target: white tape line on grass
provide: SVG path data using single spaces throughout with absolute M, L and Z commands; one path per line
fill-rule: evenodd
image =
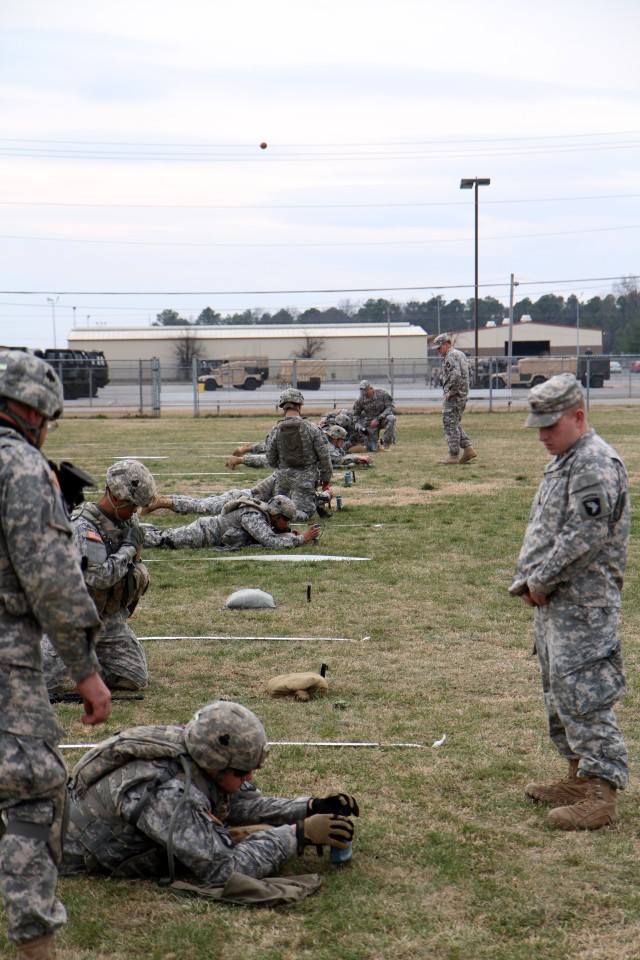
M 339 747 L 360 748 L 403 748 L 426 749 L 428 745 L 424 744 L 409 742 L 392 742 L 382 741 L 378 742 L 338 741 L 267 741 L 268 746 L 302 746 L 341 748 Z M 89 749 L 97 745 L 96 743 L 60 744 L 59 748 L 63 750 L 68 749 Z
M 167 563 L 199 561 L 273 561 L 298 562 L 343 561 L 371 561 L 372 557 L 340 556 L 313 554 L 299 556 L 279 555 L 261 555 L 210 557 L 195 557 L 159 559 L 144 559 L 145 564 L 154 563 Z
M 308 641 L 327 642 L 341 641 L 348 642 L 357 642 L 355 638 L 337 637 L 301 637 L 277 636 L 255 635 L 246 636 L 234 635 L 209 635 L 187 636 L 160 635 L 156 636 L 138 636 L 137 639 L 141 641 L 176 640 L 219 640 L 223 641 L 230 640 L 234 641 L 239 640 L 248 640 L 270 641 L 272 640 L 298 642 Z M 366 636 L 363 640 L 370 639 Z

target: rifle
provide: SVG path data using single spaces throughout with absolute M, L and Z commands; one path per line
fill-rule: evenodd
M 96 481 L 80 468 L 67 461 L 61 461 L 59 466 L 49 459 L 49 465 L 57 478 L 61 493 L 70 512 L 84 501 L 83 488 L 88 487 L 96 487 Z

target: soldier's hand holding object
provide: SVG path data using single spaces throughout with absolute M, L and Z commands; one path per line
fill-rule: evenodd
M 329 814 L 315 814 L 302 821 L 300 825 L 302 836 L 298 839 L 303 841 L 301 846 L 312 845 L 320 846 L 327 845 L 343 849 L 351 842 L 354 832 L 354 826 L 353 821 L 345 817 Z
M 312 814 L 335 814 L 343 816 L 359 816 L 359 808 L 355 797 L 340 792 L 339 794 L 329 795 L 323 798 L 312 798 L 309 802 L 309 812 Z
M 144 542 L 144 533 L 141 527 L 137 524 L 131 524 L 120 546 L 134 546 L 137 550 L 141 548 Z

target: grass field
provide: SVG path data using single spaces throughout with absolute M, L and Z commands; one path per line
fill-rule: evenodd
M 325 879 L 319 892 L 295 908 L 266 911 L 178 899 L 150 883 L 74 878 L 58 884 L 71 919 L 58 944 L 65 958 L 153 958 L 157 960 L 278 960 L 283 956 L 321 960 L 538 960 L 629 960 L 640 957 L 640 797 L 636 781 L 639 741 L 638 638 L 640 634 L 638 515 L 635 511 L 621 626 L 630 691 L 617 713 L 632 756 L 632 785 L 621 797 L 619 826 L 590 834 L 555 833 L 546 824 L 546 809 L 523 801 L 523 788 L 528 779 L 553 778 L 564 769 L 547 737 L 536 659 L 532 658 L 532 612 L 506 592 L 534 493 L 547 458 L 535 432 L 522 429 L 522 414 L 469 415 L 464 422 L 478 452 L 477 462 L 454 468 L 435 464 L 446 452 L 438 414 L 400 416 L 396 449 L 375 455 L 375 468 L 358 472 L 356 486 L 341 490 L 342 476 L 334 481 L 346 508 L 326 522 L 321 544 L 296 551 L 371 557 L 369 562 L 280 563 L 202 560 L 214 551 L 146 552 L 153 581 L 131 623 L 139 636 L 224 634 L 353 638 L 333 641 L 147 641 L 152 682 L 141 703 L 116 703 L 109 724 L 88 732 L 79 722 L 79 707 L 57 707 L 70 743 L 96 741 L 134 723 L 184 723 L 198 706 L 220 696 L 245 703 L 261 717 L 271 740 L 331 740 L 417 743 L 423 747 L 328 748 L 275 746 L 256 782 L 265 794 L 289 796 L 345 790 L 357 795 L 361 809 L 351 866 L 336 869 L 310 852 L 291 864 L 291 872 L 321 872 Z M 210 492 L 249 484 L 267 471 L 225 471 L 224 461 L 237 442 L 263 438 L 273 421 L 269 418 L 66 420 L 46 444 L 49 457 L 72 460 L 102 481 L 107 468 L 118 456 L 167 457 L 148 461 L 162 492 Z M 637 409 L 597 410 L 591 423 L 625 458 L 637 502 L 640 489 Z M 323 660 L 329 664 L 330 696 L 307 704 L 270 700 L 263 691 L 268 678 L 290 670 L 318 669 Z M 225 597 L 242 586 L 262 587 L 276 597 L 276 611 L 224 611 Z M 164 511 L 154 515 L 163 527 L 185 521 Z M 66 753 L 70 765 L 81 754 Z M 3 943 L 0 956 L 13 955 Z

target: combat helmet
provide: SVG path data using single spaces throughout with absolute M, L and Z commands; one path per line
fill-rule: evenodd
M 278 406 L 285 410 L 292 407 L 302 406 L 304 403 L 304 396 L 300 391 L 294 388 L 286 388 L 281 394 Z
M 297 508 L 291 499 L 283 495 L 277 495 L 267 502 L 266 507 L 267 512 L 273 516 L 284 516 L 289 519 L 294 519 L 297 514 Z
M 112 495 L 119 500 L 129 501 L 140 507 L 147 507 L 156 494 L 156 483 L 151 473 L 145 465 L 134 459 L 126 459 L 115 462 L 108 470 L 106 477 L 107 486 Z
M 63 387 L 53 368 L 44 360 L 27 352 L 18 350 L 0 351 L 0 407 L 7 411 L 6 400 L 13 400 L 30 407 L 49 420 L 56 421 L 61 417 L 63 410 Z M 39 439 L 42 428 L 36 427 L 11 410 L 10 414 L 30 442 L 39 445 Z
M 229 701 L 216 701 L 198 710 L 185 728 L 184 741 L 190 755 L 200 767 L 208 771 L 221 772 L 230 767 L 248 772 L 261 767 L 266 756 L 267 738 L 263 725 L 252 711 L 240 704 Z
M 347 413 L 341 412 L 335 416 L 335 424 L 341 427 L 347 431 L 352 425 L 351 416 Z
M 334 424 L 325 431 L 328 436 L 334 439 L 347 439 L 347 431 L 337 424 Z

